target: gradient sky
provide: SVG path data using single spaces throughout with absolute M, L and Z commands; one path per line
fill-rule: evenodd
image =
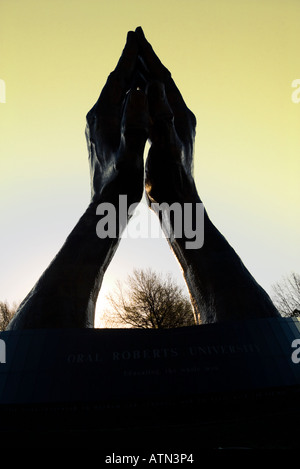
M 6 103 L 0 103 L 0 204 L 1 222 L 0 255 L 0 301 L 21 301 L 48 265 L 89 203 L 89 174 L 84 130 L 86 113 L 96 101 L 109 73 L 114 69 L 124 45 L 127 31 L 141 25 L 160 58 L 170 70 L 188 105 L 198 118 L 195 158 L 195 178 L 198 190 L 212 220 L 233 246 L 257 281 L 270 293 L 271 285 L 292 271 L 300 271 L 299 224 L 300 190 L 300 104 L 292 101 L 292 81 L 300 78 L 300 27 L 300 0 L 0 0 L 0 78 L 6 83 Z M 152 267 L 161 272 L 171 271 L 179 282 L 183 282 L 177 262 L 163 239 L 124 239 L 106 274 L 97 307 L 99 323 L 106 293 L 117 279 L 123 280 L 134 267 Z

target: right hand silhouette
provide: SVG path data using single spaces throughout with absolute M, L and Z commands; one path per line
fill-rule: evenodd
M 136 31 L 139 48 L 139 62 L 138 66 L 148 82 L 147 91 L 149 111 L 151 124 L 149 137 L 151 144 L 146 163 L 146 171 L 145 186 L 148 203 L 177 202 L 183 203 L 196 200 L 197 193 L 192 173 L 196 118 L 186 105 L 168 70 L 161 62 L 146 39 L 140 26 Z

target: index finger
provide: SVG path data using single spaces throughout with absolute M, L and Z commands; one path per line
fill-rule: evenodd
M 130 87 L 131 81 L 136 68 L 136 64 L 138 53 L 138 45 L 136 35 L 132 30 L 127 33 L 127 38 L 126 43 L 120 58 L 116 67 L 113 73 L 115 75 L 122 81 L 124 86 L 127 87 L 127 92 Z
M 195 128 L 196 124 L 196 119 L 193 113 L 188 108 L 168 69 L 164 66 L 154 51 L 150 43 L 146 39 L 141 27 L 137 27 L 135 31 L 138 39 L 139 51 L 139 66 L 144 74 L 148 76 L 148 81 L 158 81 L 164 83 L 167 99 L 173 111 L 176 130 L 180 135 L 183 140 L 185 140 L 191 128 Z
M 151 45 L 147 40 L 141 27 L 137 27 L 135 31 L 137 35 L 140 52 L 139 60 L 141 61 L 142 67 L 145 67 L 146 71 L 153 80 L 163 82 L 165 85 L 167 95 L 169 101 L 172 106 L 186 106 L 181 94 L 174 81 L 169 70 L 164 66 L 154 51 Z
M 105 85 L 95 106 L 95 110 L 105 114 L 113 112 L 114 113 L 119 112 L 122 107 L 126 94 L 130 89 L 135 79 L 137 58 L 138 56 L 138 45 L 135 33 L 132 31 L 128 31 L 126 43 L 119 60 L 114 70 L 108 77 Z

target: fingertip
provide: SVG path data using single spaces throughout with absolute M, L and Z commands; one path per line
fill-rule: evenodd
M 130 31 L 127 32 L 126 44 L 128 45 L 132 44 L 133 41 L 135 41 L 135 32 L 130 30 Z
M 140 47 L 144 48 L 145 46 L 149 44 L 146 38 L 143 30 L 141 26 L 140 26 L 135 29 L 135 33 L 138 41 L 140 45 Z
M 145 37 L 143 30 L 141 26 L 138 26 L 135 30 L 135 31 L 139 36 L 144 37 Z

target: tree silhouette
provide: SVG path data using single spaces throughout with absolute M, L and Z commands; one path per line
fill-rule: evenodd
M 282 281 L 275 283 L 272 287 L 273 292 L 272 299 L 275 305 L 282 316 L 287 317 L 300 317 L 300 275 L 294 272 L 287 276 L 283 277 Z
M 0 301 L 0 331 L 4 331 L 6 328 L 8 324 L 14 315 L 17 309 L 17 308 L 16 304 L 14 304 L 10 307 L 6 300 L 4 303 Z
M 123 326 L 146 329 L 156 329 L 181 327 L 195 325 L 195 321 L 192 306 L 188 298 L 172 278 L 170 274 L 165 275 L 159 274 L 150 269 L 145 270 L 141 269 L 135 269 L 132 275 L 128 276 L 125 286 L 118 282 L 114 291 L 107 296 L 111 309 L 105 313 L 105 318 L 106 324 Z

